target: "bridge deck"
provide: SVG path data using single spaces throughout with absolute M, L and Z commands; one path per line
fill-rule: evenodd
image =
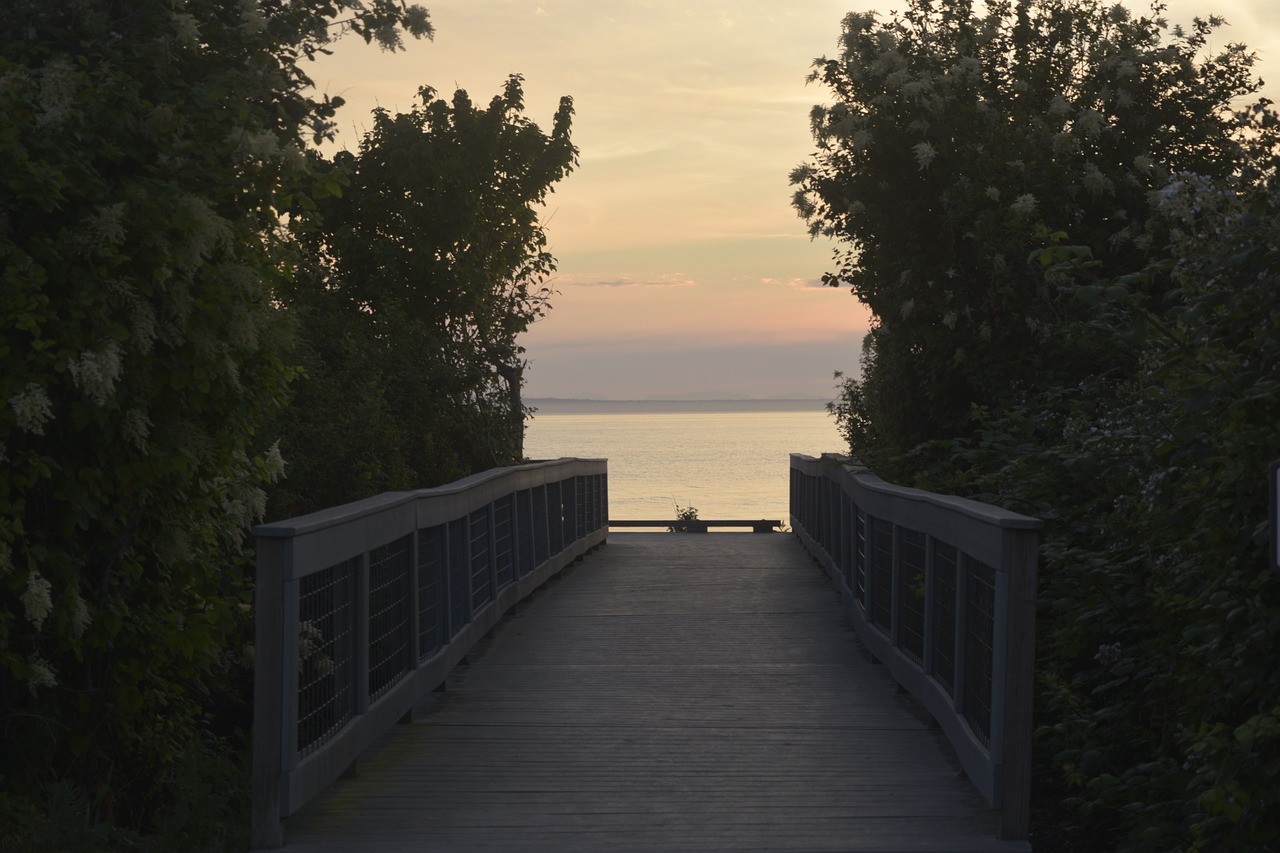
M 545 850 L 550 851 L 867 850 L 1026 851 L 1026 843 L 994 840 L 997 819 L 968 781 L 944 740 L 879 666 L 868 662 L 828 580 L 791 536 L 735 534 L 683 535 L 620 533 L 506 620 L 450 679 L 447 692 L 429 698 L 410 725 L 398 726 L 367 753 L 358 776 L 341 780 L 285 824 L 286 849 L 293 851 Z

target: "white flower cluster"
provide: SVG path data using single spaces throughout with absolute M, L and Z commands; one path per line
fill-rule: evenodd
M 1022 217 L 1031 215 L 1035 212 L 1037 205 L 1037 200 L 1033 194 L 1028 193 L 1019 196 L 1010 206 L 1010 210 L 1016 215 Z
M 124 221 L 127 206 L 124 201 L 116 204 L 101 206 L 85 220 L 83 229 L 77 241 L 86 252 L 94 253 L 123 244 L 126 236 Z
M 77 639 L 81 638 L 91 623 L 92 617 L 88 605 L 78 592 L 71 597 L 70 622 L 73 636 Z
M 76 70 L 66 58 L 58 58 L 48 63 L 40 72 L 39 91 L 41 114 L 37 120 L 37 126 L 43 128 L 54 128 L 64 123 L 72 115 L 77 86 Z
M 97 405 L 104 406 L 115 392 L 115 385 L 122 373 L 123 361 L 119 344 L 112 339 L 100 351 L 88 351 L 81 353 L 78 359 L 69 360 L 67 366 L 77 387 Z
M 933 146 L 926 142 L 920 142 L 914 146 L 912 150 L 919 169 L 924 170 L 931 164 L 936 157 L 937 153 Z
M 28 664 L 31 670 L 31 674 L 28 685 L 33 694 L 40 688 L 51 688 L 57 685 L 56 673 L 52 666 L 38 654 L 34 654 L 28 659 Z
M 124 413 L 121 423 L 121 433 L 135 448 L 145 455 L 147 451 L 147 442 L 149 435 L 151 423 L 145 412 L 139 409 L 131 408 Z
M 260 131 L 251 131 L 243 130 L 234 134 L 231 140 L 235 146 L 236 152 L 243 160 L 251 162 L 268 162 L 280 158 L 281 152 L 278 138 L 275 133 L 268 130 Z
M 44 427 L 54 416 L 51 402 L 43 387 L 35 383 L 28 383 L 25 390 L 10 398 L 9 405 L 14 412 L 18 426 L 25 431 L 37 435 L 44 435 Z
M 133 347 L 139 354 L 148 355 L 153 351 L 154 344 L 159 334 L 155 308 L 151 302 L 145 299 L 133 298 L 128 303 L 128 318 L 131 334 L 131 343 Z
M 1091 162 L 1086 164 L 1082 182 L 1086 190 L 1092 195 L 1097 196 L 1114 192 L 1114 184 L 1111 179 L 1101 172 L 1095 164 Z
M 38 633 L 52 610 L 52 584 L 40 574 L 38 570 L 32 570 L 28 577 L 27 586 L 21 598 L 27 619 Z
M 279 447 L 279 441 L 275 441 L 270 447 L 265 455 L 264 459 L 267 475 L 270 481 L 274 483 L 284 476 L 286 462 L 281 453 Z
M 1122 645 L 1118 642 L 1100 645 L 1096 651 L 1094 657 L 1097 662 L 1104 666 L 1109 666 L 1115 663 L 1120 657 L 1122 653 Z
M 207 200 L 191 194 L 185 194 L 178 201 L 174 213 L 175 225 L 187 238 L 185 244 L 174 245 L 174 256 L 180 270 L 191 272 L 202 266 L 206 258 L 230 239 L 230 230 L 227 221 L 219 216 Z

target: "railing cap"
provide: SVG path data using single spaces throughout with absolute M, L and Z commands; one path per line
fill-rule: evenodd
M 1043 520 L 970 499 L 954 496 L 937 494 L 920 489 L 892 484 L 881 479 L 855 459 L 838 454 L 826 453 L 820 458 L 794 452 L 791 456 L 793 462 L 800 460 L 813 464 L 825 463 L 838 466 L 861 486 L 867 490 L 905 500 L 917 501 L 953 511 L 1002 529 L 1040 531 L 1044 526 Z
M 426 497 L 460 494 L 483 483 L 503 477 L 518 471 L 528 471 L 580 463 L 602 463 L 608 460 L 565 457 L 561 459 L 536 461 L 517 466 L 490 469 L 438 487 L 408 491 L 390 492 L 293 518 L 258 525 L 253 528 L 253 536 L 260 538 L 287 538 L 299 536 L 313 531 L 354 521 L 362 517 L 385 511 L 405 503 Z

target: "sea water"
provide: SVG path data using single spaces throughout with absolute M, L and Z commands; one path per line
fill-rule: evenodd
M 788 522 L 789 460 L 790 453 L 818 454 L 845 450 L 832 418 L 821 401 L 628 402 L 563 401 L 532 401 L 537 410 L 526 431 L 525 454 L 530 459 L 573 457 L 608 459 L 610 517 L 614 519 L 674 519 L 678 508 L 694 507 L 701 519 L 768 519 Z

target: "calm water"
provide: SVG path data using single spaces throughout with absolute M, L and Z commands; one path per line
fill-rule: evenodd
M 525 452 L 531 460 L 564 457 L 603 457 L 609 460 L 610 517 L 617 519 L 672 519 L 675 505 L 696 507 L 702 519 L 788 519 L 789 453 L 817 454 L 843 450 L 834 422 L 820 402 L 767 401 L 712 403 L 610 403 L 544 401 L 532 403 L 538 410 L 526 431 Z

